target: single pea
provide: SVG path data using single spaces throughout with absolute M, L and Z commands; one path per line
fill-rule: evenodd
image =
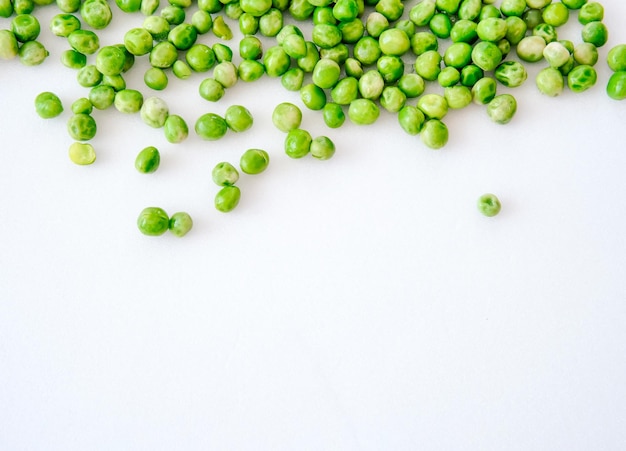
M 480 13 L 478 18 L 478 22 L 487 19 L 494 18 L 499 19 L 502 15 L 500 11 L 497 7 L 492 4 L 484 3 L 483 7 L 481 8 Z
M 71 14 L 57 14 L 51 19 L 50 24 L 50 29 L 52 33 L 56 36 L 63 37 L 67 37 L 72 32 L 81 28 L 81 24 L 79 19 L 75 16 Z
M 263 36 L 270 37 L 276 36 L 279 33 L 283 26 L 283 16 L 281 11 L 275 8 L 272 8 L 265 14 L 259 18 L 259 31 Z
M 550 97 L 555 97 L 561 94 L 564 88 L 564 77 L 559 70 L 553 67 L 547 67 L 538 72 L 535 81 L 537 87 L 541 93 Z
M 532 35 L 540 37 L 544 39 L 547 44 L 558 40 L 558 34 L 556 28 L 553 26 L 545 23 L 541 23 L 532 29 Z
M 117 75 L 123 72 L 126 60 L 124 52 L 115 46 L 105 46 L 98 51 L 96 57 L 96 68 L 104 75 Z
M 432 81 L 436 80 L 441 70 L 441 66 L 442 56 L 435 50 L 428 50 L 421 54 L 416 58 L 414 66 L 415 72 L 425 80 Z
M 61 56 L 61 63 L 66 67 L 73 69 L 80 69 L 86 66 L 87 60 L 87 56 L 72 49 L 62 51 Z
M 601 47 L 607 43 L 608 39 L 608 30 L 605 24 L 601 22 L 591 22 L 584 25 L 581 33 L 583 42 L 593 43 L 596 47 Z
M 550 4 L 552 0 L 526 0 L 527 6 L 530 8 L 534 9 L 541 10 Z
M 288 5 L 288 9 L 290 14 L 294 19 L 298 21 L 302 21 L 308 19 L 312 14 L 316 6 L 312 4 L 307 0 L 292 0 Z
M 299 91 L 303 85 L 304 79 L 304 71 L 298 67 L 293 67 L 284 73 L 281 77 L 281 83 L 284 88 L 290 91 Z
M 404 31 L 397 28 L 391 28 L 382 32 L 379 38 L 379 44 L 381 52 L 386 55 L 402 56 L 411 48 L 410 39 Z
M 610 49 L 607 55 L 607 63 L 610 69 L 614 72 L 622 71 L 626 71 L 626 44 L 618 44 Z
M 199 84 L 199 93 L 202 98 L 208 101 L 213 102 L 217 102 L 224 96 L 225 92 L 223 85 L 213 78 L 206 78 Z
M 172 25 L 164 18 L 159 16 L 150 15 L 144 19 L 142 26 L 145 29 L 153 36 L 154 40 L 159 41 L 166 40 Z
M 396 86 L 386 86 L 383 90 L 380 99 L 380 105 L 386 110 L 392 113 L 397 113 L 405 105 L 407 98 L 400 88 Z
M 423 27 L 428 25 L 436 12 L 436 0 L 425 0 L 421 2 L 416 4 L 410 9 L 409 14 L 409 19 L 418 27 Z
M 472 94 L 470 88 L 462 85 L 455 85 L 457 86 L 446 87 L 444 90 L 444 97 L 449 109 L 460 109 L 464 108 L 472 103 Z
M 626 99 L 626 71 L 616 71 L 610 76 L 607 86 L 606 91 L 609 97 L 615 100 L 622 100 Z
M 172 73 L 178 78 L 182 80 L 188 79 L 192 74 L 193 72 L 191 68 L 185 61 L 181 60 L 177 60 L 172 66 Z
M 437 78 L 439 85 L 445 88 L 448 87 L 453 86 L 459 83 L 461 78 L 461 74 L 459 70 L 453 67 L 445 67 L 440 73 Z
M 242 132 L 247 130 L 252 127 L 253 123 L 253 119 L 252 115 L 248 109 L 240 105 L 230 105 L 226 110 L 224 115 L 224 119 L 231 130 L 235 132 Z
M 567 23 L 569 19 L 569 9 L 561 2 L 556 3 L 552 3 L 547 6 L 543 9 L 542 16 L 545 23 L 553 26 L 558 27 L 563 25 Z
M 498 198 L 498 197 L 491 193 L 487 193 L 480 196 L 477 202 L 477 208 L 484 216 L 488 217 L 492 217 L 497 215 L 501 210 L 501 203 Z
M 126 13 L 131 13 L 140 11 L 141 5 L 141 0 L 116 0 L 115 2 L 119 9 Z
M 166 212 L 162 208 L 156 207 L 145 207 L 140 213 L 137 220 L 137 225 L 141 233 L 150 236 L 159 236 L 164 234 L 169 228 L 170 219 Z
M 374 101 L 364 98 L 360 98 L 351 102 L 348 109 L 348 117 L 355 125 L 368 125 L 376 122 L 380 114 L 380 109 Z
M 541 8 L 539 9 L 530 7 L 532 8 L 527 9 L 522 16 L 522 20 L 524 21 L 526 25 L 528 30 L 532 30 L 538 25 L 543 22 L 542 12 Z
M 506 21 L 501 18 L 490 17 L 480 21 L 478 23 L 476 31 L 479 38 L 483 41 L 496 42 L 506 37 L 507 27 Z
M 188 213 L 184 212 L 176 212 L 170 217 L 168 227 L 170 232 L 177 237 L 183 237 L 192 229 L 193 225 L 193 221 L 191 217 Z
M 72 162 L 78 165 L 89 165 L 95 162 L 96 158 L 96 154 L 94 149 L 92 145 L 88 143 L 75 142 L 70 145 L 69 150 L 69 157 Z
M 166 102 L 162 99 L 158 97 L 149 97 L 145 99 L 140 111 L 140 115 L 144 123 L 154 128 L 160 128 L 164 126 L 166 120 L 169 115 L 169 108 Z
M 495 79 L 490 77 L 484 77 L 477 81 L 471 88 L 472 98 L 474 102 L 479 105 L 485 105 L 489 103 L 495 97 L 497 89 L 497 84 Z
M 262 57 L 263 50 L 261 40 L 255 36 L 245 36 L 240 40 L 239 45 L 239 55 L 244 59 L 249 59 L 256 60 Z M 303 40 L 303 44 L 306 53 L 306 46 Z
M 159 168 L 160 164 L 160 153 L 156 147 L 152 146 L 148 146 L 141 150 L 137 155 L 135 161 L 135 167 L 138 172 L 145 174 L 153 173 Z
M 237 170 L 231 163 L 225 162 L 220 162 L 213 168 L 212 173 L 212 178 L 213 182 L 219 186 L 229 186 L 234 185 L 239 179 L 239 174 Z
M 87 141 L 93 138 L 96 134 L 97 128 L 96 123 L 92 116 L 87 114 L 75 114 L 67 121 L 67 127 L 69 135 L 74 139 L 78 141 Z
M 457 12 L 459 19 L 473 21 L 479 17 L 483 4 L 481 0 L 463 0 L 459 6 L 458 12 Z
M 165 122 L 163 127 L 164 131 L 164 135 L 167 141 L 171 143 L 180 143 L 187 139 L 189 132 L 188 126 L 186 122 L 180 115 L 169 114 Z
M 43 44 L 38 41 L 34 40 L 35 41 L 28 41 L 22 44 L 22 45 L 19 49 L 18 54 L 20 61 L 23 65 L 30 66 L 36 66 L 42 64 L 49 55 L 48 51 Z
M 228 61 L 224 61 L 219 63 L 214 67 L 213 72 L 213 78 L 221 84 L 224 88 L 228 89 L 234 86 L 238 80 L 237 68 L 232 62 Z
M 175 26 L 180 24 L 184 22 L 186 15 L 185 9 L 173 4 L 169 4 L 160 10 L 160 16 L 164 18 L 170 25 Z
M 603 20 L 604 16 L 604 7 L 598 2 L 592 1 L 585 4 L 580 8 L 578 18 L 579 22 L 583 25 L 593 22 L 598 22 Z
M 424 92 L 425 88 L 425 82 L 423 78 L 415 73 L 408 73 L 403 75 L 398 81 L 397 87 L 405 94 L 407 98 L 416 98 Z
M 356 18 L 350 21 L 344 21 L 340 22 L 338 26 L 340 31 L 342 35 L 342 42 L 348 44 L 354 44 L 361 38 L 365 35 L 365 26 L 360 18 Z
M 40 117 L 44 119 L 48 119 L 56 117 L 60 115 L 64 111 L 63 106 L 61 101 L 59 97 L 55 94 L 51 92 L 42 92 L 36 96 L 35 101 L 35 108 L 36 112 Z
M 516 46 L 525 36 L 528 28 L 524 20 L 516 16 L 512 16 L 505 19 L 507 30 L 505 38 L 512 46 Z
M 571 91 L 578 93 L 588 90 L 596 84 L 597 78 L 597 72 L 592 66 L 584 65 L 580 65 L 575 67 L 568 73 L 567 78 L 568 87 L 569 87 Z
M 39 21 L 34 15 L 28 14 L 19 14 L 12 19 L 11 24 L 11 29 L 18 42 L 24 43 L 30 41 L 34 41 L 39 35 L 41 30 Z
M 375 63 L 382 54 L 379 44 L 377 40 L 370 36 L 364 36 L 356 42 L 353 49 L 354 58 L 360 62 L 364 65 L 370 65 Z
M 312 140 L 310 133 L 303 129 L 297 128 L 288 131 L 284 144 L 285 153 L 292 158 L 301 158 L 309 153 Z
M 83 97 L 74 101 L 71 106 L 71 111 L 75 114 L 91 114 L 93 110 L 93 106 L 88 98 Z
M 271 77 L 280 77 L 290 68 L 291 60 L 289 56 L 281 46 L 273 46 L 268 48 L 264 56 L 263 61 L 267 75 Z
M 191 23 L 196 30 L 198 35 L 206 34 L 212 28 L 213 22 L 212 17 L 209 12 L 202 10 L 196 10 L 192 15 L 191 19 Z
M 312 79 L 313 83 L 323 89 L 330 89 L 338 83 L 341 72 L 341 68 L 338 63 L 329 59 L 323 58 L 318 61 L 312 73 Z
M 521 86 L 526 80 L 528 75 L 524 66 L 516 61 L 504 61 L 494 70 L 494 78 L 505 86 L 512 88 Z
M 417 108 L 421 110 L 428 119 L 442 119 L 448 113 L 448 105 L 446 99 L 442 95 L 434 93 L 430 93 L 422 96 L 418 99 Z
M 346 118 L 345 114 L 341 105 L 333 102 L 328 102 L 323 109 L 323 119 L 326 125 L 330 128 L 337 128 L 341 127 L 344 123 Z
M 366 99 L 370 99 L 375 100 L 379 98 L 385 86 L 385 82 L 381 74 L 376 70 L 372 69 L 364 73 L 362 77 L 358 81 L 358 90 L 361 96 Z
M 241 7 L 241 1 L 237 2 L 230 2 L 224 5 L 223 11 L 226 17 L 234 21 L 238 21 L 239 17 L 245 12 Z
M 155 67 L 150 67 L 144 74 L 144 83 L 151 89 L 160 91 L 166 88 L 168 84 L 169 80 L 167 75 L 163 69 Z
M 116 94 L 114 89 L 110 86 L 101 84 L 91 88 L 89 92 L 88 97 L 94 108 L 100 110 L 104 110 L 108 108 L 113 105 Z
M 125 89 L 126 89 L 126 81 L 122 74 L 116 75 L 103 75 L 101 84 L 109 86 L 113 88 L 116 93 Z
M 363 66 L 360 61 L 354 58 L 348 57 L 344 63 L 344 69 L 346 76 L 353 77 L 358 79 L 364 74 Z
M 233 53 L 232 49 L 228 46 L 222 43 L 217 43 L 213 44 L 212 49 L 215 55 L 217 63 L 220 63 L 225 61 L 232 62 L 233 57 Z
M 303 86 L 300 90 L 300 97 L 304 105 L 308 108 L 312 110 L 317 111 L 323 109 L 323 108 L 327 101 L 326 93 L 323 89 L 313 83 L 310 83 Z
M 259 30 L 259 18 L 252 15 L 244 12 L 238 19 L 239 27 L 241 34 L 245 36 L 248 35 L 256 35 Z
M 228 129 L 228 125 L 224 118 L 214 113 L 206 113 L 198 118 L 195 124 L 195 133 L 202 139 L 212 141 L 220 139 L 225 135 Z
M 470 44 L 474 43 L 477 39 L 477 31 L 476 33 L 477 24 L 471 20 L 461 19 L 455 22 L 450 32 L 450 38 L 453 43 L 464 42 Z
M 598 62 L 599 56 L 598 51 L 596 46 L 590 43 L 583 43 L 585 42 L 579 44 L 574 48 L 573 55 L 575 62 L 580 65 L 587 65 L 594 66 Z
M 80 9 L 80 13 L 83 20 L 92 28 L 97 30 L 102 29 L 108 26 L 112 19 L 112 12 L 108 3 L 106 0 L 83 0 Z
M 517 110 L 517 103 L 514 97 L 509 94 L 501 94 L 495 96 L 487 105 L 487 113 L 491 120 L 499 124 L 506 124 L 512 120 Z
M 11 16 L 14 12 L 14 4 L 13 0 L 0 0 L 0 17 L 7 18 L 11 17 Z
M 517 44 L 516 48 L 517 56 L 522 60 L 528 62 L 539 62 L 543 57 L 543 51 L 547 45 L 545 40 L 539 36 L 526 36 Z
M 437 37 L 431 33 L 427 32 L 418 32 L 410 39 L 411 45 L 411 49 L 416 56 L 416 57 L 428 51 L 437 51 L 439 46 Z
M 18 42 L 13 32 L 9 30 L 0 30 L 0 59 L 8 60 L 16 57 L 19 53 L 19 47 Z
M 307 56 L 297 59 L 296 64 L 297 62 L 298 67 L 302 69 L 305 73 L 312 73 L 313 70 L 320 58 L 320 54 L 318 48 L 314 43 L 308 41 L 306 42 L 307 50 Z
M 149 54 L 149 58 L 150 64 L 154 67 L 162 68 L 163 69 L 171 67 L 178 59 L 178 52 L 176 48 L 173 44 L 168 41 L 161 41 L 155 45 L 152 49 Z
M 326 160 L 330 159 L 334 155 L 336 150 L 335 145 L 331 139 L 325 136 L 318 136 L 311 141 L 310 148 L 310 152 L 312 157 L 320 160 Z
M 262 77 L 265 72 L 265 68 L 261 62 L 254 60 L 242 60 L 237 69 L 238 76 L 242 81 L 246 82 L 250 82 L 255 81 Z M 288 74 L 289 70 L 283 74 L 283 78 Z
M 472 46 L 465 42 L 457 42 L 451 44 L 445 51 L 443 56 L 443 60 L 446 66 L 455 67 L 453 68 L 461 69 L 471 62 Z
M 234 37 L 231 29 L 229 25 L 225 21 L 222 15 L 215 17 L 213 21 L 212 31 L 215 36 L 223 40 L 230 40 Z
M 429 27 L 432 33 L 437 37 L 441 39 L 446 39 L 450 37 L 452 26 L 452 22 L 450 18 L 447 14 L 443 13 L 436 13 L 432 18 L 429 23 Z
M 127 31 L 124 36 L 124 44 L 127 50 L 133 55 L 140 56 L 147 54 L 152 50 L 154 39 L 151 33 L 143 27 L 133 28 Z
M 447 144 L 449 137 L 449 132 L 447 127 L 440 119 L 430 119 L 425 121 L 420 132 L 420 138 L 423 144 L 432 149 L 438 150 Z
M 252 148 L 245 151 L 240 158 L 240 167 L 243 173 L 254 175 L 265 171 L 269 164 L 270 159 L 268 153 L 261 149 Z
M 168 41 L 174 45 L 178 50 L 187 50 L 196 42 L 197 38 L 197 33 L 196 29 L 193 25 L 186 23 L 181 23 L 170 30 L 168 34 Z
M 485 71 L 492 71 L 502 62 L 502 53 L 495 43 L 486 41 L 482 41 L 475 45 L 472 51 L 471 56 L 473 63 Z
M 351 101 L 357 98 L 358 94 L 358 81 L 353 77 L 345 77 L 338 82 L 331 90 L 331 95 L 333 102 L 342 105 L 349 105 Z
M 569 59 L 570 55 L 570 52 L 561 42 L 555 41 L 546 45 L 543 51 L 543 56 L 550 66 L 556 68 L 560 67 L 566 63 Z
M 525 11 L 527 7 L 526 0 L 503 0 L 500 6 L 500 10 L 504 16 L 508 17 L 512 16 L 517 17 L 521 17 Z
M 226 213 L 234 210 L 239 203 L 241 195 L 240 189 L 234 185 L 222 187 L 218 192 L 215 197 L 214 202 L 215 207 L 218 211 Z
M 211 13 L 216 13 L 222 10 L 223 4 L 218 0 L 198 0 L 198 8 L 203 11 L 205 11 Z
M 330 48 L 340 43 L 342 39 L 342 35 L 340 30 L 336 25 L 320 23 L 313 26 L 312 34 L 311 34 L 313 43 L 314 43 L 320 48 Z
M 415 135 L 419 134 L 425 121 L 425 117 L 423 113 L 416 107 L 412 105 L 406 105 L 398 112 L 398 120 L 399 124 L 404 131 L 410 135 Z
M 581 8 L 586 2 L 587 4 L 587 0 L 561 0 L 563 4 L 572 10 L 577 10 Z
M 572 54 L 570 56 L 567 62 L 563 65 L 558 68 L 559 72 L 566 77 L 569 73 L 577 64 Z
M 324 1 L 320 5 L 316 5 L 316 7 L 313 12 L 312 21 L 314 25 L 320 23 L 337 24 L 338 20 L 334 17 L 331 5 L 333 3 L 325 4 L 329 2 Z M 312 2 L 313 5 L 316 2 Z
M 484 77 L 484 71 L 480 68 L 473 64 L 464 67 L 461 71 L 461 79 L 460 81 L 463 86 L 472 87 L 481 79 Z

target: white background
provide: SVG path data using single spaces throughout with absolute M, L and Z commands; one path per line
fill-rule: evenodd
M 534 76 L 545 63 L 529 65 L 529 81 L 513 91 L 520 105 L 513 121 L 504 127 L 491 122 L 482 107 L 474 105 L 445 117 L 451 135 L 447 147 L 435 152 L 401 130 L 395 116 L 384 111 L 376 124 L 327 129 L 318 112 L 310 111 L 275 78 L 235 85 L 218 104 L 200 99 L 196 88 L 207 73 L 182 81 L 172 76 L 166 92 L 151 92 L 141 81 L 148 62 L 141 58 L 127 75 L 128 86 L 162 98 L 190 124 L 191 134 L 183 144 L 168 144 L 162 133 L 143 124 L 138 115 L 123 115 L 114 109 L 95 112 L 97 162 L 84 168 L 68 160 L 70 104 L 87 93 L 58 59 L 67 42 L 50 34 L 47 24 L 57 10 L 53 5 L 37 11 L 50 57 L 39 67 L 23 67 L 17 59 L 0 63 L 0 450 L 626 450 L 626 215 L 623 202 L 626 196 L 626 104 L 607 97 L 607 49 L 626 40 L 626 4 L 618 0 L 603 0 L 611 40 L 600 52 L 598 85 L 585 93 L 546 98 L 535 89 Z M 284 135 L 271 125 L 271 111 L 279 101 L 291 101 L 304 109 L 303 127 L 315 135 L 328 135 L 338 146 L 330 161 L 290 160 L 282 150 Z M 265 148 L 272 158 L 266 173 L 241 177 L 242 203 L 230 214 L 216 212 L 211 168 L 221 160 L 236 163 L 249 147 Z M 254 127 L 242 134 L 230 133 L 218 142 L 202 142 L 193 132 L 194 119 L 206 112 L 223 113 L 230 104 L 246 105 L 254 115 Z M 191 213 L 196 225 L 185 238 L 142 236 L 134 225 L 139 211 L 150 205 Z M 114 6 L 114 24 L 100 33 L 102 45 L 119 43 L 128 28 L 142 24 L 142 14 L 124 15 Z M 34 113 L 33 98 L 45 89 L 58 93 L 66 109 L 57 119 L 43 120 Z M 162 150 L 161 169 L 145 176 L 134 169 L 135 154 L 150 144 Z M 504 205 L 500 216 L 486 219 L 476 209 L 476 199 L 485 192 L 497 193 Z M 559 37 L 581 42 L 575 12 Z M 218 40 L 209 33 L 199 40 L 211 44 Z M 229 43 L 237 53 L 237 38 Z

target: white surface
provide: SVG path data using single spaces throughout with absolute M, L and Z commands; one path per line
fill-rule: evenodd
M 363 128 L 348 123 L 338 131 L 325 128 L 319 114 L 305 109 L 303 126 L 315 135 L 326 134 L 337 143 L 336 157 L 326 162 L 290 159 L 281 151 L 284 135 L 271 126 L 271 110 L 280 101 L 301 102 L 272 78 L 248 85 L 240 82 L 217 105 L 203 101 L 195 90 L 204 73 L 183 82 L 171 77 L 171 87 L 160 95 L 191 124 L 204 112 L 222 113 L 229 104 L 244 104 L 256 118 L 252 130 L 214 142 L 201 142 L 193 132 L 185 143 L 173 146 L 136 116 L 98 110 L 97 163 L 78 168 L 66 157 L 70 139 L 64 129 L 72 100 L 87 93 L 57 60 L 66 42 L 51 35 L 46 25 L 56 8 L 41 9 L 44 39 L 52 54 L 40 68 L 23 68 L 18 61 L 0 61 L 0 215 L 0 450 L 558 450 L 621 450 L 626 448 L 626 282 L 625 147 L 626 103 L 610 100 L 604 92 L 609 73 L 604 60 L 609 47 L 626 40 L 626 3 L 604 0 L 611 41 L 601 49 L 598 84 L 586 93 L 549 99 L 538 94 L 533 79 L 541 65 L 532 66 L 528 82 L 515 90 L 520 109 L 512 124 L 494 125 L 478 105 L 449 113 L 450 144 L 433 152 L 400 130 L 393 115 L 384 113 L 375 125 Z M 214 210 L 211 169 L 218 161 L 236 161 L 248 147 L 264 147 L 272 156 L 267 173 L 241 177 L 242 202 L 227 216 Z M 196 226 L 186 238 L 141 236 L 134 223 L 138 212 L 148 204 L 192 214 Z M 44 89 L 59 93 L 67 109 L 61 117 L 46 122 L 35 115 L 32 101 Z M 132 166 L 137 152 L 150 144 L 162 149 L 162 167 L 154 175 L 139 175 Z M 101 34 L 102 44 L 118 43 L 128 27 L 142 22 L 142 15 L 123 16 L 116 9 L 114 25 Z M 478 213 L 474 202 L 484 192 L 495 192 L 503 202 L 502 214 L 489 220 Z M 141 80 L 146 61 L 138 61 L 127 82 L 149 95 Z M 560 36 L 580 42 L 575 19 Z

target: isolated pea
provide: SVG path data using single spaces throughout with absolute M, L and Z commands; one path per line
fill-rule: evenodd
M 291 130 L 299 128 L 302 120 L 302 111 L 295 105 L 288 102 L 283 102 L 275 106 L 272 115 L 272 121 L 275 127 L 284 132 L 288 132 Z
M 78 165 L 89 165 L 95 162 L 96 158 L 96 154 L 94 149 L 92 145 L 88 143 L 75 142 L 70 145 L 69 150 L 69 157 L 72 162 Z
M 88 98 L 83 97 L 74 101 L 71 106 L 71 110 L 74 114 L 78 114 L 82 113 L 87 114 L 92 114 L 93 106 Z
M 323 108 L 327 101 L 326 93 L 323 89 L 312 83 L 310 83 L 303 86 L 300 90 L 300 97 L 304 105 L 308 108 L 315 111 L 320 110 Z
M 497 89 L 497 84 L 495 79 L 490 77 L 484 77 L 479 80 L 472 86 L 471 90 L 472 98 L 473 102 L 479 105 L 486 105 L 495 97 Z
M 42 92 L 36 96 L 35 101 L 35 108 L 36 112 L 40 117 L 44 119 L 48 119 L 56 117 L 60 115 L 63 111 L 63 106 L 61 101 L 59 97 L 55 94 L 51 92 Z
M 614 72 L 622 71 L 626 71 L 626 44 L 618 44 L 610 49 L 607 55 L 607 63 L 610 69 Z
M 138 172 L 145 174 L 153 173 L 159 168 L 160 164 L 160 153 L 156 147 L 152 146 L 148 146 L 141 150 L 137 155 L 135 159 L 135 167 Z
M 420 138 L 423 144 L 432 149 L 439 149 L 443 147 L 447 144 L 449 137 L 449 132 L 447 127 L 443 122 L 438 119 L 430 119 L 425 121 L 420 132 Z
M 626 99 L 626 71 L 615 71 L 611 76 L 607 84 L 606 91 L 609 97 L 615 100 L 622 100 Z
M 187 139 L 189 131 L 188 126 L 186 122 L 180 115 L 169 114 L 165 122 L 163 127 L 164 131 L 164 135 L 167 141 L 171 143 L 180 143 Z
M 514 97 L 509 94 L 501 94 L 496 96 L 487 104 L 487 114 L 493 122 L 500 124 L 506 124 L 512 120 L 517 110 L 517 103 Z
M 602 21 L 604 17 L 604 9 L 602 5 L 597 2 L 593 1 L 585 4 L 581 7 L 579 12 L 578 19 L 581 24 L 585 25 L 589 23 L 598 21 Z
M 188 213 L 184 212 L 176 212 L 170 217 L 168 227 L 170 232 L 174 235 L 178 237 L 183 237 L 192 229 L 193 225 L 193 221 L 191 217 Z
M 485 216 L 490 217 L 496 216 L 501 210 L 501 203 L 495 194 L 487 193 L 480 196 L 477 202 L 477 207 L 480 212 Z
M 403 75 L 398 81 L 397 87 L 405 94 L 407 98 L 416 98 L 424 92 L 425 88 L 425 82 L 422 77 L 415 73 L 408 73 Z
M 27 66 L 36 66 L 42 64 L 49 55 L 49 53 L 45 47 L 38 41 L 30 41 L 23 43 L 18 52 L 18 56 L 21 63 Z
M 193 12 L 191 19 L 191 23 L 196 30 L 197 34 L 201 35 L 206 33 L 211 30 L 213 23 L 212 17 L 209 12 L 201 10 Z
M 341 127 L 344 123 L 346 118 L 345 114 L 341 105 L 332 102 L 328 102 L 323 109 L 323 119 L 326 125 L 330 128 L 337 128 Z
M 168 86 L 169 80 L 167 75 L 163 69 L 155 67 L 150 67 L 144 74 L 144 83 L 150 88 L 157 91 L 163 90 Z
M 83 54 L 76 51 L 77 50 L 69 49 L 62 52 L 60 60 L 63 65 L 71 69 L 80 69 L 86 66 L 87 61 L 87 57 Z
M 79 19 L 75 16 L 71 14 L 57 14 L 51 19 L 50 24 L 50 29 L 52 33 L 56 36 L 63 37 L 67 37 L 72 32 L 81 28 L 81 24 Z
M 243 173 L 254 175 L 265 171 L 269 164 L 270 159 L 268 153 L 261 149 L 252 148 L 245 151 L 240 158 L 240 167 Z
M 169 223 L 170 219 L 166 212 L 162 208 L 156 207 L 147 207 L 141 211 L 138 217 L 137 222 L 138 229 L 145 235 L 152 236 L 159 236 L 164 234 L 169 228 Z
M 232 131 L 237 132 L 242 132 L 248 130 L 253 124 L 253 119 L 252 115 L 248 109 L 240 105 L 232 105 L 227 108 L 224 115 L 224 118 L 228 126 Z
M 87 141 L 93 138 L 96 134 L 97 128 L 96 123 L 92 116 L 87 114 L 76 114 L 71 116 L 67 123 L 68 134 L 74 139 L 78 141 Z
M 321 160 L 327 160 L 331 158 L 335 153 L 336 148 L 332 140 L 325 136 L 318 136 L 312 140 L 310 147 L 310 152 L 312 157 Z
M 424 114 L 416 107 L 412 105 L 405 105 L 398 113 L 398 120 L 399 124 L 403 130 L 407 133 L 411 135 L 417 135 L 421 131 L 425 118 Z
M 561 94 L 564 88 L 564 77 L 558 69 L 551 67 L 540 70 L 535 79 L 537 87 L 542 94 L 552 97 L 555 97 Z
M 226 213 L 234 210 L 239 203 L 241 195 L 241 190 L 236 186 L 232 185 L 230 186 L 225 186 L 219 190 L 215 197 L 214 202 L 215 207 L 218 211 Z
M 228 129 L 228 125 L 222 117 L 214 113 L 206 113 L 198 118 L 195 124 L 195 133 L 202 139 L 212 141 L 220 139 L 225 135 Z
M 588 90 L 596 84 L 597 78 L 597 73 L 593 67 L 588 65 L 580 65 L 575 67 L 568 73 L 567 78 L 568 87 L 569 87 L 571 91 L 578 93 Z
M 163 127 L 167 118 L 169 115 L 169 108 L 167 104 L 163 99 L 156 97 L 149 97 L 145 99 L 140 111 L 140 115 L 144 123 L 154 128 L 158 128 Z
M 380 109 L 374 101 L 364 98 L 360 98 L 351 102 L 348 109 L 348 117 L 355 125 L 368 125 L 374 123 L 378 118 L 380 114 Z
M 526 36 L 517 45 L 516 50 L 518 57 L 522 60 L 528 62 L 537 62 L 543 59 L 543 52 L 547 44 L 543 38 L 539 36 Z
M 583 42 L 593 43 L 596 47 L 601 47 L 607 43 L 608 39 L 608 30 L 604 23 L 600 22 L 591 22 L 585 25 L 584 25 L 581 33 Z
M 473 63 L 485 71 L 492 71 L 502 62 L 502 53 L 495 43 L 486 41 L 482 41 L 475 45 L 472 51 L 471 56 Z
M 494 70 L 494 77 L 505 86 L 512 88 L 521 86 L 527 78 L 527 71 L 523 65 L 516 61 L 504 61 Z
M 231 164 L 227 162 L 220 162 L 213 168 L 212 173 L 212 178 L 213 182 L 219 186 L 230 186 L 235 184 L 239 179 L 239 174 L 236 168 Z

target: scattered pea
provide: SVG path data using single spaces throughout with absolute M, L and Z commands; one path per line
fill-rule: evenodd
M 247 174 L 258 174 L 264 171 L 268 167 L 270 159 L 269 154 L 265 151 L 261 149 L 252 148 L 245 151 L 242 155 L 240 159 L 240 167 L 242 171 Z
M 152 146 L 148 146 L 141 150 L 137 155 L 135 161 L 135 167 L 138 172 L 145 174 L 153 173 L 159 168 L 160 162 L 160 153 L 156 147 Z
M 213 168 L 212 173 L 212 178 L 213 182 L 219 186 L 227 186 L 234 185 L 239 179 L 239 174 L 236 168 L 231 164 L 227 162 L 220 162 Z
M 222 187 L 218 192 L 215 197 L 214 202 L 215 207 L 218 211 L 226 213 L 232 211 L 239 203 L 241 195 L 241 190 L 236 186 L 232 185 Z
M 491 217 L 496 216 L 501 210 L 501 203 L 497 196 L 491 193 L 487 193 L 479 197 L 477 204 L 478 209 L 484 216 Z
M 72 162 L 78 165 L 89 165 L 95 162 L 96 158 L 96 154 L 94 149 L 92 145 L 88 143 L 76 142 L 71 144 L 69 148 L 69 157 Z
M 35 108 L 37 113 L 41 118 L 48 119 L 56 117 L 60 115 L 63 111 L 63 106 L 61 101 L 59 97 L 55 94 L 51 92 L 42 92 L 36 96 L 35 101 Z
M 176 212 L 170 217 L 169 221 L 168 228 L 171 233 L 177 237 L 183 237 L 192 229 L 193 225 L 193 221 L 191 217 L 188 213 L 184 212 Z
M 145 207 L 140 213 L 137 220 L 137 225 L 141 233 L 150 236 L 159 236 L 164 234 L 169 229 L 170 219 L 165 210 L 159 207 Z

